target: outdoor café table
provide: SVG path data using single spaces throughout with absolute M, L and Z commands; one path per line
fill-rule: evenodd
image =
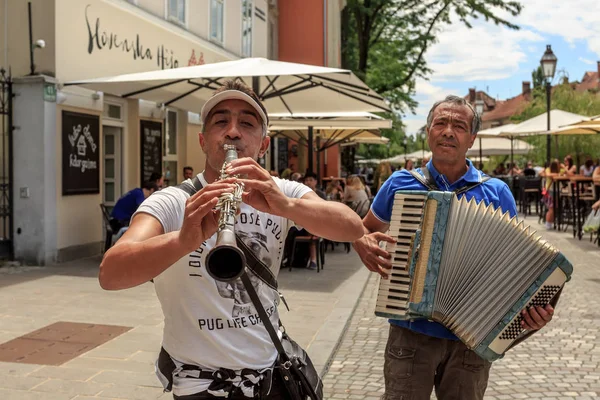
M 571 191 L 571 195 L 573 207 L 572 206 L 574 219 L 573 226 L 573 238 L 577 237 L 580 241 L 582 237 L 582 230 L 583 220 L 585 217 L 585 205 L 583 210 L 579 210 L 579 204 L 581 189 L 586 184 L 593 183 L 593 178 L 579 175 L 569 176 L 569 179 L 573 187 Z

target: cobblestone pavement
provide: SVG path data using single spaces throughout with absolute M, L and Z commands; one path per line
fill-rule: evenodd
M 572 239 L 571 233 L 547 232 L 530 218 L 526 221 L 541 232 L 547 240 L 558 246 L 574 266 L 574 273 L 571 281 L 565 286 L 553 320 L 550 325 L 506 354 L 504 358 L 493 363 L 485 399 L 493 400 L 538 398 L 547 400 L 588 399 L 600 399 L 600 248 L 589 243 L 587 237 L 580 241 Z M 383 354 L 388 334 L 388 324 L 386 320 L 374 316 L 378 278 L 372 274 L 354 315 L 334 357 L 324 380 L 326 399 L 357 399 L 374 400 L 379 398 L 383 392 Z
M 89 259 L 51 267 L 12 267 L 0 268 L 0 344 L 58 321 L 128 326 L 131 330 L 59 366 L 49 366 L 18 363 L 0 362 L 0 400 L 73 400 L 106 399 L 121 400 L 174 399 L 170 393 L 164 393 L 154 373 L 154 363 L 161 342 L 163 317 L 152 283 L 148 283 L 128 290 L 109 292 L 100 289 L 97 278 L 99 259 Z M 349 319 L 368 278 L 368 273 L 355 253 L 347 254 L 340 245 L 336 250 L 327 252 L 325 269 L 320 272 L 305 269 L 283 270 L 279 276 L 280 288 L 285 295 L 291 311 L 280 308 L 282 320 L 291 336 L 310 353 L 316 368 L 322 371 L 329 360 Z

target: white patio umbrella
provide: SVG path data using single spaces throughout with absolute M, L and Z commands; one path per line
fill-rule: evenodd
M 418 150 L 413 152 L 405 154 L 401 154 L 393 157 L 382 160 L 388 162 L 392 164 L 402 164 L 407 160 L 411 160 L 415 161 L 419 159 L 428 158 L 430 159 L 432 154 L 431 151 Z
M 589 121 L 591 118 L 581 115 L 572 113 L 557 109 L 555 109 L 550 111 L 550 132 L 548 129 L 548 114 L 547 112 L 522 122 L 511 127 L 510 126 L 506 127 L 500 132 L 499 136 L 508 137 L 518 137 L 536 135 L 545 135 L 552 131 L 564 126 L 583 121 Z
M 483 147 L 482 143 L 482 139 L 492 138 L 496 138 L 501 133 L 505 131 L 510 129 L 516 125 L 514 124 L 507 124 L 482 130 L 477 133 L 479 144 L 479 148 L 480 150 L 479 155 L 480 163 L 483 162 L 483 153 L 482 151 Z
M 569 124 L 584 121 L 589 121 L 590 118 L 585 116 L 557 109 L 552 109 L 550 113 L 546 112 L 537 116 L 510 127 L 503 129 L 499 136 L 511 138 L 511 140 L 517 137 L 540 135 L 546 135 L 551 134 L 552 131 Z M 550 116 L 550 130 L 548 130 L 548 119 Z M 511 153 L 511 165 L 513 162 L 513 157 Z
M 481 141 L 482 142 L 476 141 L 471 149 L 468 149 L 467 156 L 474 156 L 481 154 L 484 156 L 493 156 L 514 154 L 521 155 L 527 155 L 533 148 L 533 146 L 526 142 L 521 140 L 513 140 L 500 137 L 494 138 L 486 138 Z
M 297 115 L 283 114 L 275 114 L 270 120 L 269 135 L 274 138 L 283 137 L 307 145 L 309 149 L 309 155 L 312 153 L 313 139 L 316 131 L 316 145 L 318 153 L 338 144 L 347 143 L 368 143 L 385 144 L 390 140 L 382 137 L 379 133 L 379 129 L 391 128 L 393 122 L 370 113 L 341 113 L 302 113 Z M 320 176 L 320 160 L 317 164 L 317 176 Z M 309 156 L 309 170 L 312 168 L 312 157 Z
M 390 111 L 384 99 L 372 90 L 349 70 L 268 60 L 263 58 L 245 58 L 238 60 L 187 67 L 130 74 L 101 78 L 68 82 L 66 85 L 75 85 L 112 94 L 120 97 L 143 99 L 197 113 L 205 101 L 228 79 L 241 79 L 256 92 L 263 102 L 269 113 L 348 112 L 367 112 Z M 309 165 L 312 165 L 312 151 L 309 151 Z

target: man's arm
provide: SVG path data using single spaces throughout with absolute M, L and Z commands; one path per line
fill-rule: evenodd
M 162 225 L 156 218 L 148 214 L 142 213 L 134 217 L 129 228 L 114 246 L 107 251 L 100 266 L 99 281 L 102 288 L 108 290 L 119 290 L 134 287 L 150 280 L 157 276 L 175 262 L 186 254 L 186 250 L 182 247 L 178 231 L 164 234 Z
M 290 199 L 290 206 L 282 216 L 291 220 L 297 223 L 303 227 L 309 232 L 317 236 L 340 242 L 351 242 L 361 237 L 363 233 L 360 217 L 348 207 L 342 203 L 322 200 L 315 192 L 309 192 L 299 199 Z
M 107 290 L 117 290 L 129 288 L 142 284 L 156 277 L 182 257 L 199 247 L 204 240 L 212 236 L 217 231 L 218 212 L 213 210 L 220 194 L 233 192 L 233 184 L 231 179 L 208 185 L 191 197 L 187 199 L 183 213 L 183 224 L 180 230 L 166 233 L 160 221 L 154 216 L 143 212 L 135 215 L 129 228 L 117 243 L 106 253 L 100 266 L 99 279 L 101 287 Z M 172 197 L 167 203 L 172 207 L 176 202 Z M 165 210 L 170 206 L 163 206 L 160 210 Z

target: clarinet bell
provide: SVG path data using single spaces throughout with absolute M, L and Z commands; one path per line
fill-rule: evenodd
M 237 246 L 234 232 L 223 230 L 219 235 L 218 245 L 211 249 L 207 255 L 206 262 L 206 268 L 209 275 L 214 279 L 220 281 L 231 281 L 237 279 L 244 273 L 245 269 L 246 259 L 244 254 Z

